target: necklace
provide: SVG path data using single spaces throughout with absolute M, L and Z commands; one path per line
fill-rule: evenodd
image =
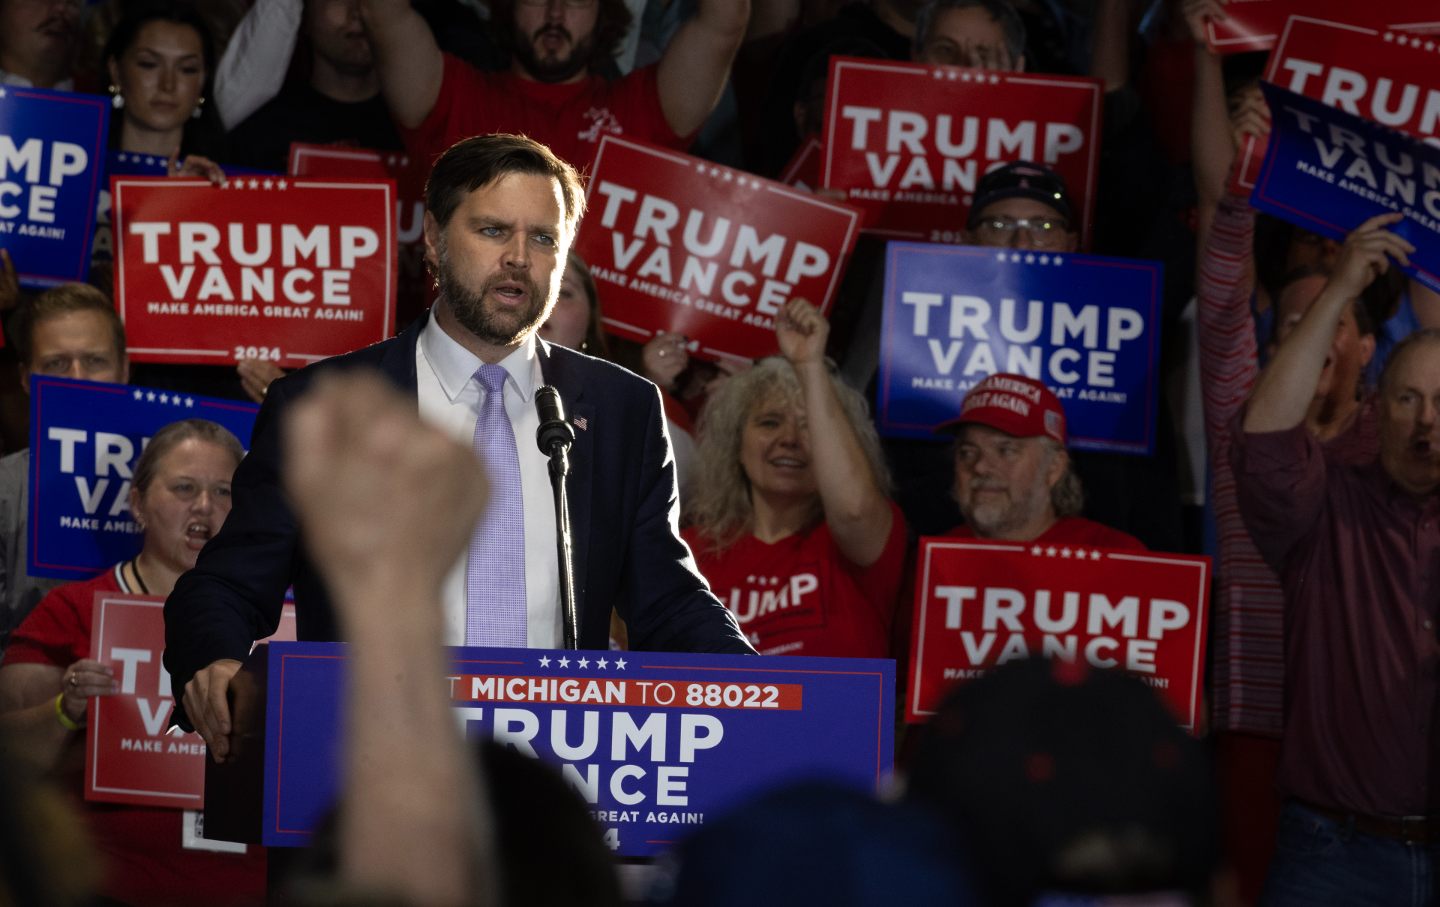
M 150 594 L 148 588 L 138 568 L 138 556 L 128 562 L 133 574 L 140 588 L 141 593 L 146 595 Z

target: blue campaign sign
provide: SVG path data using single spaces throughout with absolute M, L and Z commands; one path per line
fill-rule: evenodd
M 893 767 L 894 662 L 890 660 L 699 655 L 639 652 L 456 648 L 450 680 L 452 700 L 473 739 L 489 737 L 554 764 L 587 802 L 612 848 L 621 856 L 654 856 L 694 829 L 770 786 L 803 778 L 826 778 L 874 792 Z M 302 846 L 332 806 L 339 787 L 339 755 L 345 646 L 337 643 L 271 643 L 267 666 L 263 843 L 270 846 Z
M 1387 212 L 1401 212 L 1405 218 L 1389 228 L 1416 246 L 1405 272 L 1432 289 L 1440 290 L 1440 148 L 1265 82 L 1261 84 L 1272 113 L 1271 137 L 1251 201 L 1255 208 L 1337 241 L 1370 217 Z
M 891 242 L 887 245 L 883 321 L 877 403 L 880 433 L 896 438 L 935 439 L 934 426 L 958 416 L 964 393 L 985 377 L 1000 372 L 1019 373 L 1043 382 L 1059 397 L 1065 409 L 1071 447 L 1134 454 L 1153 452 L 1158 395 L 1158 368 L 1162 271 L 1160 263 L 1089 255 L 950 245 Z
M 91 232 L 102 182 L 110 105 L 104 97 L 0 85 L 0 247 L 8 251 L 22 285 L 39 287 L 84 280 L 89 270 Z
M 112 176 L 143 176 L 162 177 L 168 175 L 168 160 L 165 156 L 112 150 L 107 154 L 107 175 Z
M 153 432 L 172 422 L 192 418 L 210 419 L 232 431 L 247 449 L 258 406 L 248 403 L 138 387 L 31 375 L 28 569 L 31 575 L 73 580 L 84 579 L 139 552 L 142 535 L 129 510 L 130 479 L 136 461 Z
M 168 158 L 157 155 L 111 150 L 107 156 L 107 173 L 108 177 L 133 176 L 164 177 L 168 172 Z M 91 251 L 92 263 L 113 261 L 114 244 L 112 226 L 112 197 L 109 180 L 103 182 L 96 213 L 94 237 Z

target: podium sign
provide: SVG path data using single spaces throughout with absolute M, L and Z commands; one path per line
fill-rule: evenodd
M 786 780 L 823 777 L 873 791 L 892 768 L 894 663 L 888 660 L 698 655 L 668 653 L 456 648 L 450 684 L 454 706 L 472 738 L 492 738 L 556 765 L 586 801 L 619 856 L 651 857 L 747 797 Z M 270 644 L 264 682 L 267 691 L 262 839 L 269 846 L 302 845 L 338 794 L 345 645 L 337 643 Z
M 919 548 L 907 720 L 920 721 L 932 716 L 949 685 L 982 675 L 987 669 L 1017 658 L 1044 656 L 1084 662 L 1101 669 L 1118 668 L 1139 677 L 1161 694 L 1182 726 L 1193 731 L 1200 717 L 1210 573 L 1209 558 L 1131 551 L 1112 551 L 1071 544 L 1004 543 L 948 538 L 924 538 Z

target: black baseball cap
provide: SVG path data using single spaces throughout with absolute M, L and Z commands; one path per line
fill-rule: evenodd
M 1011 198 L 1028 198 L 1045 204 L 1055 209 L 1073 228 L 1074 222 L 1072 202 L 1063 180 L 1054 170 L 1041 164 L 1025 161 L 1016 161 L 992 170 L 979 180 L 966 226 L 974 227 L 982 211 L 993 203 Z

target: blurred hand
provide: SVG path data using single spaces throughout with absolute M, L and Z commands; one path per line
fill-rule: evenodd
M 262 403 L 272 382 L 284 376 L 285 372 L 271 361 L 251 358 L 242 358 L 237 361 L 237 370 L 245 393 L 256 403 Z
M 775 326 L 781 354 L 795 366 L 819 362 L 823 363 L 829 330 L 828 322 L 814 306 L 804 299 L 796 298 L 788 301 L 775 318 Z
M 1415 251 L 1415 247 L 1409 242 L 1385 228 L 1402 220 L 1403 214 L 1393 212 L 1375 216 L 1367 220 L 1348 235 L 1337 258 L 1327 289 L 1342 293 L 1346 299 L 1354 300 L 1377 278 L 1389 270 L 1391 258 L 1405 266 L 1409 265 L 1408 254 Z
M 1238 102 L 1233 104 L 1229 112 L 1232 135 L 1237 148 L 1242 147 L 1247 136 L 1262 140 L 1268 136 L 1271 126 L 1271 114 L 1258 85 L 1253 84 L 1241 89 Z
M 404 595 L 416 601 L 439 601 L 444 577 L 466 546 L 489 494 L 483 466 L 470 448 L 420 420 L 414 405 L 377 374 L 353 373 L 340 376 L 323 376 L 289 410 L 284 427 L 284 481 L 299 518 L 307 549 L 333 590 L 336 610 L 350 627 L 359 621 L 394 622 L 393 595 Z M 436 615 L 407 615 L 406 619 L 442 619 Z
M 1182 15 L 1193 39 L 1199 45 L 1208 45 L 1207 22 L 1225 20 L 1227 16 L 1219 0 L 1184 0 L 1182 7 Z
M 220 166 L 207 158 L 197 155 L 189 155 L 182 160 L 178 160 L 178 152 L 170 157 L 168 167 L 171 177 L 186 177 L 207 179 L 213 184 L 219 186 L 226 182 L 226 177 Z
M 74 723 L 84 722 L 89 699 L 93 697 L 113 695 L 119 691 L 119 685 L 110 666 L 92 659 L 79 659 L 66 668 L 62 680 L 61 708 Z
M 663 389 L 672 390 L 676 379 L 689 363 L 686 336 L 679 334 L 660 331 L 642 348 L 642 366 L 645 376 Z

